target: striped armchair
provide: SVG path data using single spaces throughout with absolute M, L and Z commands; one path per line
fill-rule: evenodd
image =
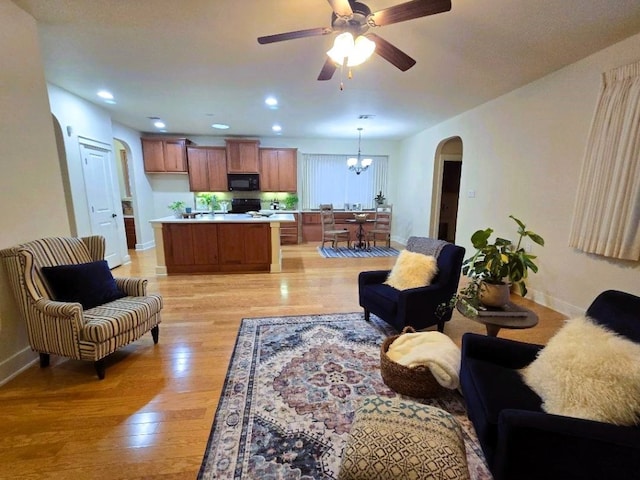
M 105 241 L 100 235 L 80 238 L 55 237 L 37 240 L 0 251 L 0 255 L 21 314 L 26 323 L 28 337 L 31 348 L 40 353 L 40 367 L 47 367 L 52 354 L 79 360 L 93 361 L 99 378 L 103 379 L 105 375 L 104 358 L 121 347 L 135 341 L 151 329 L 154 344 L 158 343 L 160 314 L 163 305 L 161 295 L 146 295 L 147 279 L 115 278 L 116 287 L 126 296 L 84 311 L 81 303 L 55 301 L 52 291 L 43 274 L 42 268 L 51 266 L 86 264 L 104 259 Z

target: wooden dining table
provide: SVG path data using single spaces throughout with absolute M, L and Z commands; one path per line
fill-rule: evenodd
M 354 243 L 352 248 L 358 250 L 369 250 L 368 242 L 366 240 L 366 233 L 363 226 L 367 223 L 372 223 L 376 221 L 373 219 L 354 219 L 356 218 L 344 220 L 349 223 L 353 223 L 357 224 L 358 228 L 356 232 L 356 236 L 357 242 Z

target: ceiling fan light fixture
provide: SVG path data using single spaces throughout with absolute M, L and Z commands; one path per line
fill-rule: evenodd
M 357 37 L 354 43 L 354 47 L 352 51 L 348 57 L 347 66 L 351 67 L 359 65 L 363 63 L 372 56 L 375 50 L 376 46 L 375 42 L 362 35 Z
M 348 32 L 345 32 L 335 37 L 333 46 L 328 52 L 327 50 L 327 54 L 336 64 L 342 65 L 345 58 L 348 58 L 354 47 L 355 42 L 352 34 Z
M 346 58 L 347 62 L 347 66 L 351 67 L 359 65 L 363 63 L 374 53 L 376 46 L 375 42 L 362 35 L 358 36 L 354 41 L 353 35 L 349 32 L 344 32 L 335 38 L 333 47 L 326 53 L 337 65 L 343 65 Z

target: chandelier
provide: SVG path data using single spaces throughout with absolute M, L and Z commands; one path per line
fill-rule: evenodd
M 362 127 L 357 128 L 359 133 L 358 146 L 358 151 L 357 158 L 352 157 L 347 159 L 347 165 L 349 170 L 355 172 L 358 176 L 362 172 L 368 169 L 372 162 L 372 158 L 361 158 L 361 133 L 363 129 Z

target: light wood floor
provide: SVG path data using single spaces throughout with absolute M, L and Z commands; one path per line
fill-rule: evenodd
M 155 277 L 154 251 L 132 252 L 132 263 L 115 269 L 114 276 L 141 276 L 149 279 L 149 291 L 162 294 L 165 302 L 158 346 L 154 346 L 150 334 L 107 359 L 106 379 L 98 381 L 92 364 L 52 357 L 50 367 L 42 370 L 36 364 L 0 388 L 0 479 L 194 479 L 200 466 L 241 318 L 360 311 L 357 298 L 357 276 L 360 271 L 391 268 L 396 258 L 340 259 L 322 259 L 316 251 L 316 244 L 283 247 L 283 274 L 212 275 Z M 540 317 L 539 326 L 528 330 L 502 330 L 499 336 L 544 344 L 562 323 L 563 315 L 523 299 L 521 303 L 534 309 Z M 458 343 L 463 333 L 469 331 L 484 333 L 484 327 L 456 313 L 444 331 Z

